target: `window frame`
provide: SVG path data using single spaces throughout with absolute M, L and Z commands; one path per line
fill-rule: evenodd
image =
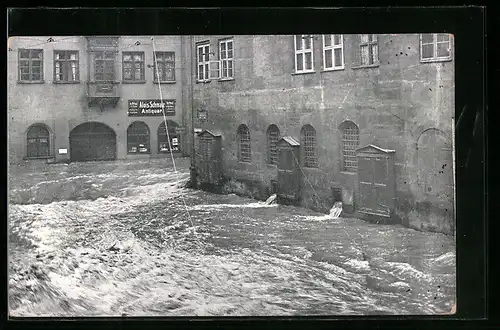
M 122 83 L 146 83 L 145 72 L 145 51 L 122 51 Z M 125 67 L 125 63 L 131 63 L 131 79 L 127 79 L 125 73 L 126 68 Z M 138 67 L 140 70 L 140 75 L 141 75 L 140 79 L 136 79 L 135 74 Z M 142 56 L 140 61 L 136 61 L 134 57 L 138 55 Z M 133 60 L 125 60 L 125 56 L 130 55 Z
M 201 42 L 197 44 L 196 45 L 196 82 L 207 82 L 211 81 L 210 72 L 210 43 L 205 41 L 206 42 Z M 202 58 L 203 56 L 203 61 L 200 61 L 199 52 L 200 47 L 201 48 L 203 49 Z M 203 79 L 199 79 L 200 75 L 200 65 L 202 65 L 203 69 Z M 205 52 L 206 48 L 208 49 L 208 53 Z
M 133 155 L 136 154 L 151 154 L 151 136 L 149 127 L 145 122 L 141 121 L 132 121 L 127 128 L 127 154 Z M 140 145 L 139 147 L 138 137 L 143 137 L 146 136 L 147 140 L 146 145 L 147 151 L 143 152 L 139 151 Z M 131 132 L 130 132 L 133 127 L 133 125 L 140 125 L 146 128 L 147 132 L 148 133 L 138 133 L 137 131 Z M 130 137 L 134 137 L 136 140 L 134 144 L 137 149 L 137 151 L 130 151 L 130 146 L 134 142 L 130 141 Z
M 175 51 L 157 51 L 153 53 L 153 59 L 154 63 L 153 68 L 153 83 L 176 83 L 176 60 Z M 162 75 L 161 80 L 158 80 L 157 73 L 156 65 L 158 63 L 159 67 L 163 67 Z M 172 80 L 163 79 L 163 78 L 167 78 L 167 73 L 166 75 L 167 70 L 171 70 L 173 78 Z M 172 55 L 173 60 L 167 60 L 165 59 L 168 55 Z M 171 63 L 173 64 L 172 68 L 167 68 L 166 63 Z M 158 55 L 163 56 L 165 57 L 160 61 L 158 61 Z
M 301 143 L 300 143 L 302 151 L 302 166 L 305 168 L 318 168 L 319 166 L 318 152 L 317 137 L 317 133 L 315 128 L 312 125 L 308 124 L 302 127 L 301 132 Z M 314 138 L 314 144 L 311 146 L 308 145 L 308 141 L 312 135 Z M 314 134 L 305 134 L 309 131 Z M 307 150 L 311 148 L 313 150 Z M 312 156 L 310 155 L 312 151 Z
M 267 140 L 267 156 L 266 163 L 269 165 L 277 165 L 278 163 L 278 155 L 277 144 L 281 137 L 281 133 L 279 129 L 276 124 L 270 124 L 266 132 Z M 275 142 L 271 140 L 271 133 L 274 133 L 272 132 L 277 133 Z M 272 147 L 274 144 L 274 150 Z
M 336 45 L 334 43 L 335 38 L 336 34 L 330 34 L 326 35 L 322 35 L 323 45 L 323 71 L 332 71 L 341 70 L 345 69 L 345 62 L 344 45 L 344 41 L 343 34 L 339 34 L 340 38 L 340 44 Z M 341 65 L 336 67 L 335 63 L 335 49 L 341 49 Z M 331 50 L 332 67 L 327 67 L 326 62 L 327 57 L 326 54 L 327 50 Z M 330 46 L 326 46 L 326 37 L 329 37 L 331 42 Z
M 355 151 L 359 148 L 360 140 L 360 130 L 357 124 L 350 120 L 346 120 L 340 125 L 341 143 L 341 162 L 342 160 L 341 168 L 341 172 L 348 173 L 357 173 L 358 169 L 358 165 L 357 158 Z M 356 141 L 356 143 L 351 145 L 353 147 L 345 149 L 348 144 L 347 142 L 353 142 Z M 345 133 L 349 130 L 352 130 L 356 134 L 349 134 Z M 346 136 L 355 136 L 355 139 L 346 139 Z M 346 154 L 346 151 L 350 153 L 354 153 L 354 155 Z M 354 166 L 350 165 L 346 163 L 355 164 Z
M 379 66 L 380 62 L 379 55 L 379 38 L 378 34 L 363 34 L 359 34 L 359 42 L 358 46 L 359 54 L 359 60 L 358 67 L 368 67 Z M 369 61 L 373 61 L 373 63 L 371 63 L 363 64 L 363 58 L 362 51 L 361 51 L 363 47 L 367 47 L 368 51 Z M 373 57 L 373 53 L 372 46 L 373 46 L 375 45 L 377 50 L 377 55 L 375 60 Z M 363 43 L 362 38 L 363 35 L 367 35 L 368 37 L 368 41 Z M 375 36 L 375 41 L 373 41 L 372 36 Z
M 116 83 L 117 78 L 117 74 L 116 65 L 117 61 L 116 56 L 117 52 L 109 50 L 100 50 L 98 51 L 94 51 L 93 62 L 93 81 L 99 83 Z M 102 71 L 103 78 L 106 78 L 107 73 L 106 70 L 106 64 L 111 63 L 112 72 L 112 79 L 98 79 L 98 74 L 97 70 L 99 62 L 100 64 L 102 61 L 103 67 L 103 73 Z M 108 58 L 105 56 L 110 54 L 112 56 Z M 98 56 L 102 53 L 102 57 Z
M 295 62 L 294 73 L 296 74 L 313 73 L 315 72 L 314 57 L 314 39 L 313 35 L 293 35 L 294 53 L 294 64 Z M 311 69 L 305 69 L 306 59 L 306 53 L 311 53 Z M 299 71 L 297 65 L 298 63 L 297 59 L 300 54 L 302 55 L 302 61 L 303 69 Z M 311 48 L 305 49 L 305 41 L 306 37 L 309 37 L 311 42 L 309 47 Z M 297 47 L 297 37 L 301 36 L 301 43 L 302 49 L 298 50 Z
M 53 83 L 60 84 L 76 84 L 80 83 L 80 71 L 79 62 L 80 58 L 79 54 L 79 50 L 53 50 Z M 60 63 L 60 70 L 64 70 L 67 72 L 62 72 L 63 76 L 67 76 L 69 75 L 68 71 L 71 71 L 71 63 L 76 63 L 76 80 L 57 80 L 56 66 L 57 67 L 56 63 Z M 76 54 L 76 59 L 72 60 L 69 58 L 60 59 L 56 59 L 56 55 L 59 53 L 65 54 L 69 54 L 73 53 Z
M 234 66 L 235 63 L 234 58 L 234 38 L 227 38 L 219 40 L 219 62 L 220 60 L 219 68 L 220 72 L 219 76 L 219 80 L 223 81 L 226 80 L 233 80 L 235 79 L 234 74 L 235 69 Z M 229 51 L 228 48 L 228 44 L 231 43 L 232 49 L 231 48 L 232 54 L 231 58 L 228 55 Z M 227 67 L 226 70 L 227 74 L 228 75 L 224 76 L 224 71 L 223 67 L 224 67 L 223 63 L 227 63 Z M 229 63 L 231 63 L 232 76 L 229 76 Z M 222 45 L 225 44 L 225 51 L 223 51 L 222 49 Z M 222 58 L 224 52 L 225 52 L 226 58 Z
M 44 83 L 44 49 L 34 49 L 22 48 L 18 50 L 18 83 Z M 40 79 L 37 80 L 33 79 L 33 74 L 32 70 L 33 66 L 33 60 L 40 62 Z M 21 61 L 28 61 L 29 74 L 29 78 L 30 79 L 26 80 L 22 78 L 23 74 L 21 71 L 22 66 L 21 65 Z M 32 52 L 40 52 L 41 56 L 39 59 L 33 59 Z M 29 51 L 29 58 L 22 58 L 21 53 L 25 51 Z
M 424 59 L 423 57 L 423 38 L 422 38 L 424 34 L 420 33 L 419 36 L 419 57 L 421 63 L 440 62 L 450 61 L 453 59 L 452 34 L 446 33 L 424 33 L 432 35 L 433 39 L 432 46 L 433 44 L 433 57 Z M 443 42 L 437 42 L 437 35 L 448 35 L 448 40 L 447 42 L 449 46 L 449 55 L 444 57 L 437 57 L 437 47 L 438 43 L 445 43 Z M 430 44 L 429 42 L 425 44 Z
M 169 154 L 170 152 L 175 153 L 182 153 L 181 147 L 181 143 L 180 134 L 177 134 L 175 130 L 179 126 L 178 123 L 172 120 L 168 119 L 166 126 L 164 120 L 158 125 L 157 132 L 157 154 Z M 166 142 L 162 141 L 168 139 L 170 140 L 170 144 L 166 143 L 170 150 L 161 150 L 161 144 Z M 177 150 L 171 150 L 173 146 L 172 139 L 174 138 L 178 138 Z M 164 130 L 160 131 L 164 126 Z M 169 135 L 166 134 L 167 130 Z M 162 137 L 160 140 L 160 136 Z
M 237 135 L 238 151 L 237 156 L 239 164 L 240 163 L 251 163 L 252 161 L 251 142 L 251 136 L 250 131 L 247 125 L 243 124 L 240 124 L 237 130 Z M 243 136 L 242 132 L 243 133 L 249 138 L 244 141 L 243 140 Z M 242 147 L 248 147 L 248 151 L 243 152 L 242 153 L 243 149 Z M 244 145 L 247 144 L 247 146 Z
M 25 147 L 26 153 L 26 159 L 43 159 L 52 158 L 52 135 L 50 129 L 44 124 L 38 123 L 30 125 L 26 131 L 25 135 L 26 141 Z M 35 137 L 30 137 L 29 133 L 34 127 L 39 127 L 46 131 L 47 136 L 42 136 L 38 135 Z M 47 140 L 47 145 L 46 149 L 47 153 L 46 155 L 40 155 L 40 139 L 43 138 Z M 32 139 L 38 140 L 34 143 L 37 145 L 36 151 L 37 149 L 37 155 L 30 155 L 30 140 Z

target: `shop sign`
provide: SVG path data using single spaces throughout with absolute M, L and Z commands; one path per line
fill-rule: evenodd
M 163 116 L 164 113 L 167 116 L 175 116 L 175 100 L 128 100 L 128 116 L 132 117 L 139 116 Z

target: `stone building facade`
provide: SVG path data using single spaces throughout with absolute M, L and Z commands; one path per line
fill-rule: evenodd
M 170 157 L 169 147 L 178 155 L 190 156 L 193 135 L 186 133 L 185 124 L 191 122 L 191 100 L 190 89 L 185 87 L 191 83 L 190 43 L 182 36 L 156 36 L 153 41 L 149 36 L 94 37 L 75 36 L 64 37 L 11 37 L 8 41 L 7 85 L 8 91 L 8 151 L 10 164 L 26 162 L 64 162 L 68 161 Z M 169 135 L 166 134 L 161 102 L 162 97 L 164 104 Z M 154 50 L 157 56 L 155 65 Z M 157 71 L 160 78 L 158 84 Z
M 445 34 L 399 34 L 395 35 L 334 35 L 196 36 L 194 41 L 196 70 L 192 106 L 204 120 L 194 119 L 196 131 L 205 130 L 220 138 L 225 190 L 264 199 L 277 189 L 278 175 L 277 141 L 284 136 L 300 145 L 300 205 L 321 211 L 328 211 L 335 201 L 343 201 L 344 214 L 380 221 L 386 218 L 362 211 L 361 176 L 369 165 L 359 163 L 361 151 L 379 152 L 381 156 L 375 155 L 374 161 L 386 156 L 392 164 L 386 175 L 394 185 L 393 206 L 388 220 L 419 229 L 454 233 L 453 119 L 454 115 L 454 81 L 453 36 Z M 198 145 L 196 162 L 200 164 L 201 151 Z M 378 186 L 375 177 L 373 187 Z

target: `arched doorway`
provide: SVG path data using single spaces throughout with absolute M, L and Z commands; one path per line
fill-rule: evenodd
M 171 120 L 167 120 L 168 136 L 166 128 L 164 120 L 159 126 L 157 132 L 158 144 L 158 153 L 169 153 L 171 149 L 173 152 L 181 152 L 180 145 L 181 147 L 180 136 L 176 132 L 176 127 L 178 127 L 177 123 Z M 169 141 L 169 137 L 170 139 L 170 144 Z
M 87 122 L 75 127 L 70 134 L 70 161 L 93 161 L 116 160 L 116 134 L 110 127 L 104 124 L 96 122 Z

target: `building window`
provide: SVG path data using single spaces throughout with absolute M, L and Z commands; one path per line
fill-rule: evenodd
M 343 39 L 343 35 L 336 34 L 334 35 L 323 35 L 323 50 L 324 70 L 344 69 Z
M 251 148 L 250 133 L 248 127 L 243 124 L 239 126 L 237 133 L 238 137 L 237 136 L 238 144 L 238 161 L 243 162 L 251 162 Z
M 305 167 L 313 168 L 318 167 L 317 152 L 316 130 L 310 125 L 304 125 L 301 131 L 301 144 L 303 147 L 303 163 Z
M 79 66 L 78 51 L 54 51 L 54 81 L 59 82 L 79 82 Z
M 144 122 L 140 121 L 136 121 L 129 125 L 127 132 L 127 149 L 128 153 L 132 154 L 139 153 L 150 153 L 150 134 L 149 127 Z
M 233 39 L 229 40 L 223 40 L 219 42 L 220 48 L 220 52 L 219 54 L 221 62 L 221 79 L 230 79 L 234 78 L 233 61 Z
M 313 37 L 310 35 L 298 35 L 294 37 L 295 57 L 295 73 L 314 72 L 313 65 L 314 62 L 313 57 Z
M 277 126 L 275 125 L 271 125 L 268 127 L 267 134 L 268 158 L 268 160 L 267 158 L 268 164 L 276 165 L 277 163 L 277 143 L 280 137 L 280 132 Z
M 94 53 L 95 55 L 95 73 L 94 77 L 96 81 L 115 81 L 115 53 L 107 51 L 98 51 Z
M 378 39 L 377 34 L 360 34 L 360 65 L 373 65 L 379 63 L 378 54 Z
M 141 82 L 145 81 L 145 69 L 144 56 L 144 52 L 122 52 L 123 60 L 123 81 L 141 81 Z
M 155 59 L 154 76 L 154 82 L 175 82 L 175 52 L 155 52 L 154 55 Z M 158 69 L 156 69 L 156 65 L 158 65 Z M 159 74 L 160 79 L 157 78 Z
M 342 158 L 343 160 L 342 171 L 349 172 L 357 172 L 357 160 L 356 151 L 359 146 L 359 130 L 356 124 L 350 121 L 345 121 L 347 122 L 342 123 L 340 127 L 342 135 Z
M 451 59 L 451 39 L 449 34 L 421 34 L 420 38 L 421 50 L 421 61 L 432 61 L 447 60 Z
M 19 80 L 23 82 L 39 82 L 43 81 L 43 50 L 37 49 L 20 49 L 18 55 L 19 53 Z
M 204 44 L 202 45 L 197 45 L 197 80 L 200 81 L 204 81 L 209 80 L 209 63 L 210 45 L 208 44 Z
M 49 131 L 45 125 L 35 124 L 30 127 L 27 132 L 27 157 L 31 158 L 46 157 L 50 156 L 50 136 Z
M 180 152 L 180 139 L 176 131 L 176 127 L 178 127 L 177 123 L 171 120 L 167 120 L 167 127 L 164 121 L 159 125 L 158 130 L 158 153 L 169 153 L 170 151 L 175 152 Z M 167 132 L 166 126 L 169 130 Z

